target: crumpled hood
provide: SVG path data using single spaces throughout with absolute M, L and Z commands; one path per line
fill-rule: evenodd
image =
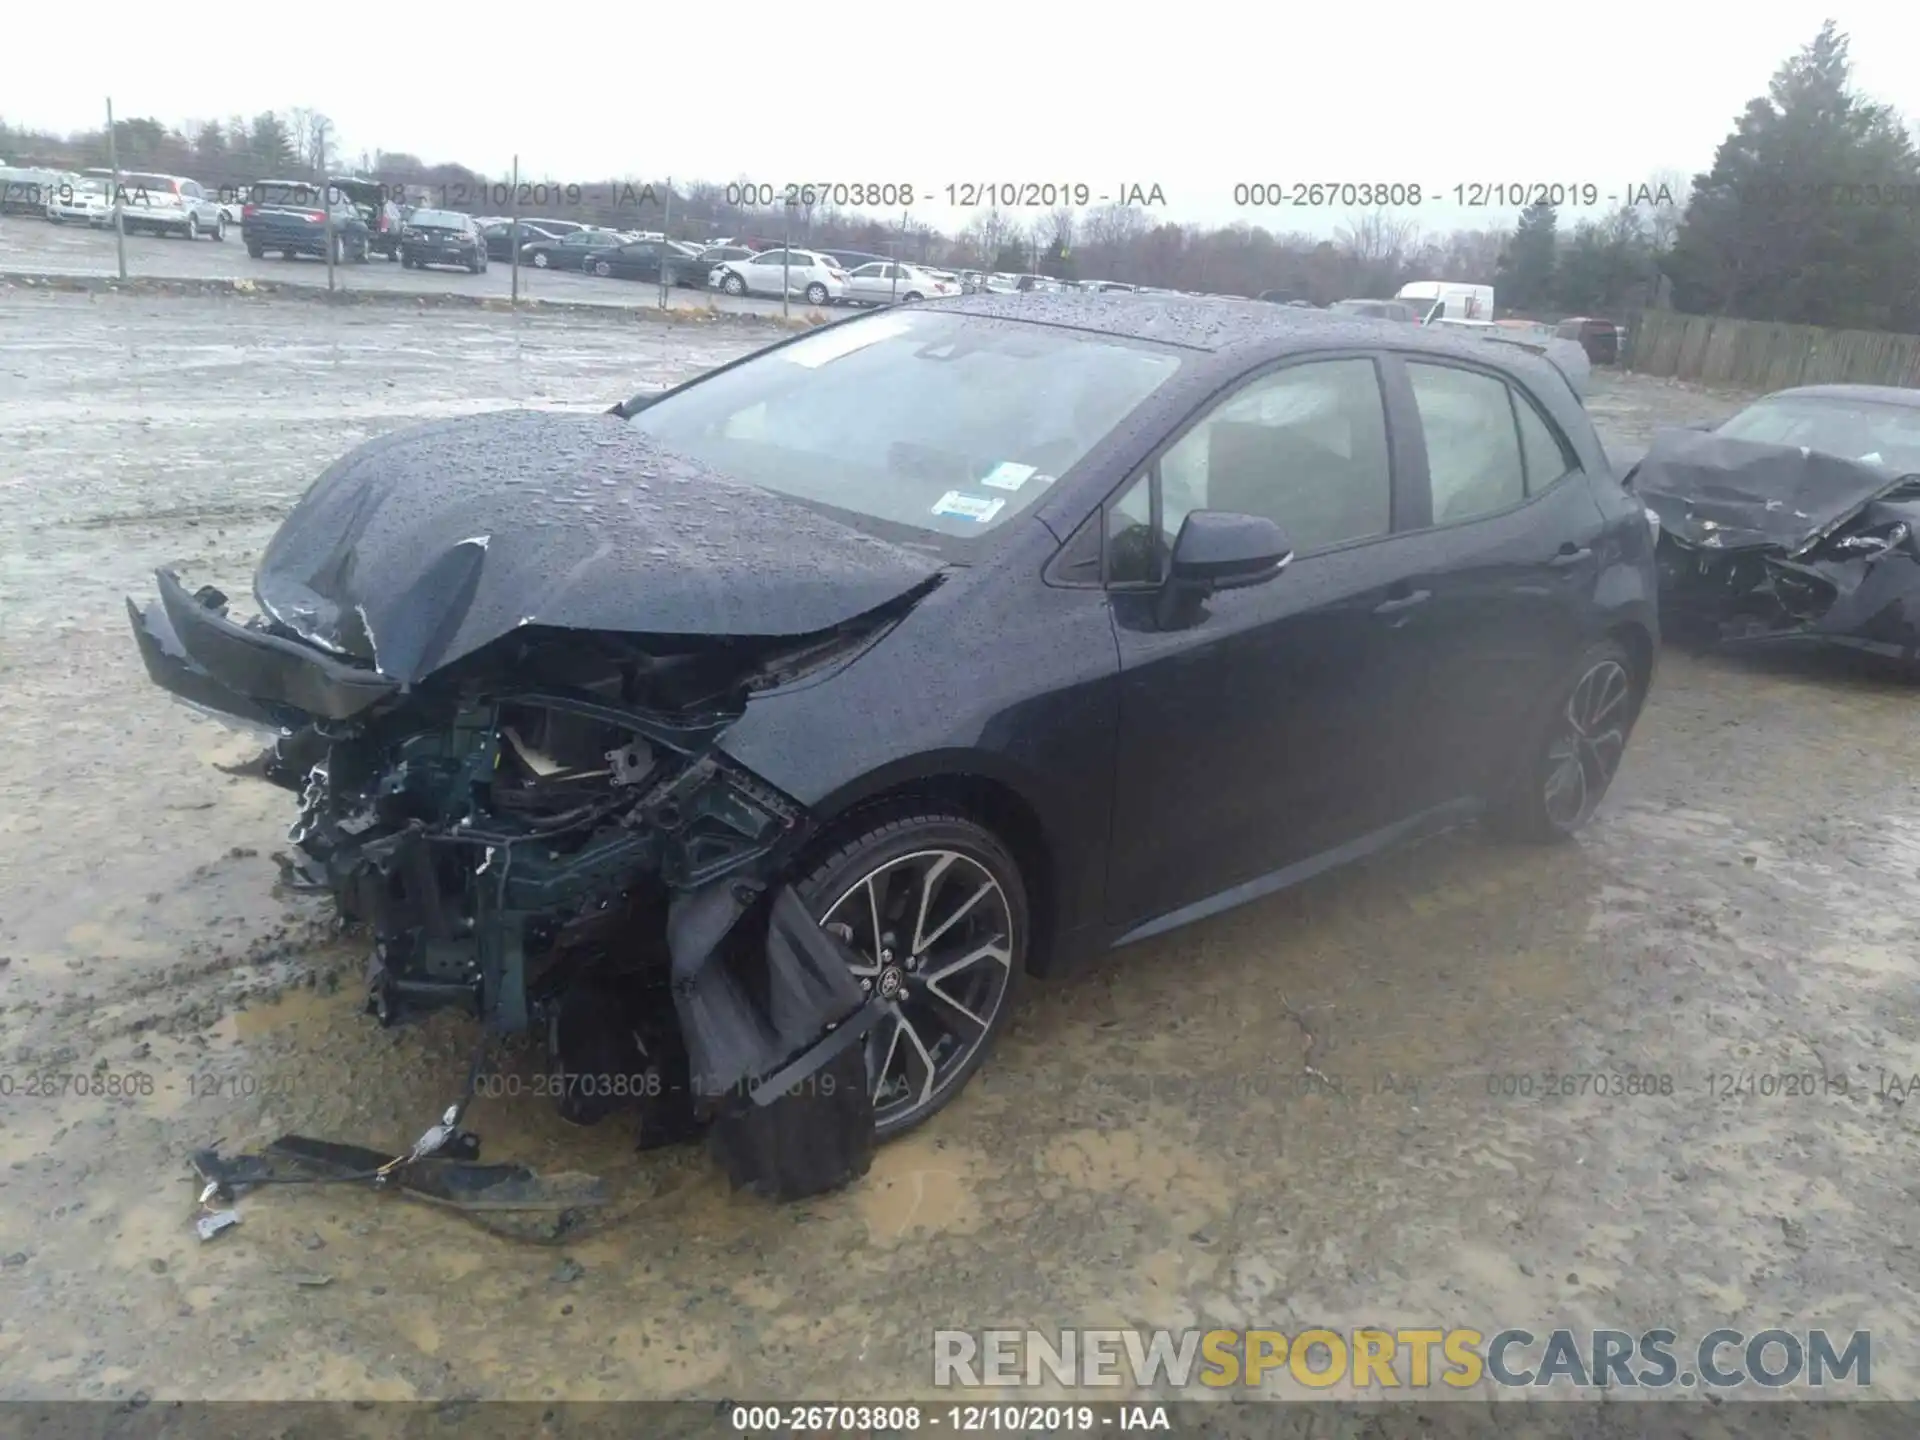
M 256 576 L 255 595 L 266 614 L 326 649 L 372 661 L 384 673 L 409 684 L 522 626 L 690 636 L 796 637 L 828 629 L 906 594 L 940 572 L 939 561 L 864 534 L 791 500 L 729 478 L 662 447 L 622 419 L 604 414 L 505 411 L 425 424 L 367 442 L 326 469 L 294 508 L 268 546 Z
M 1791 552 L 1834 529 L 1875 498 L 1900 485 L 1900 479 L 1886 469 L 1811 450 L 1732 439 L 1708 432 L 1680 430 L 1658 434 L 1634 472 L 1633 491 L 1658 515 L 1663 529 L 1691 546 L 1722 549 L 1776 546 Z

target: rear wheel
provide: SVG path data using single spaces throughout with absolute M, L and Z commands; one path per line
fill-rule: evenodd
M 296 257 L 296 251 L 292 249 L 285 249 L 281 251 L 281 258 L 285 261 L 292 262 Z
M 876 823 L 825 857 L 795 888 L 822 924 L 864 958 L 852 971 L 864 991 L 889 1001 L 889 1010 L 864 1040 L 867 1079 L 873 1099 L 876 1138 L 885 1140 L 921 1124 L 959 1093 L 1005 1027 L 1020 986 L 1029 941 L 1027 896 L 1015 860 L 993 834 L 975 822 L 954 814 L 927 811 Z
M 915 291 L 910 291 L 903 297 L 904 303 L 913 303 L 921 300 L 925 297 L 919 292 Z
M 217 242 L 224 242 L 227 234 L 227 222 L 223 214 L 216 222 L 211 237 Z
M 1545 719 L 1536 728 L 1522 767 L 1488 817 L 1494 830 L 1510 838 L 1539 842 L 1563 839 L 1583 827 L 1592 817 L 1615 775 L 1644 698 L 1643 683 L 1627 650 L 1617 641 L 1605 640 L 1587 649 L 1566 673 Z
M 263 258 L 265 252 L 263 248 L 254 244 L 248 244 L 246 248 L 250 258 L 257 260 Z
M 550 267 L 551 262 L 545 252 L 536 252 L 532 258 L 532 262 L 535 268 L 545 269 Z
M 829 292 L 822 282 L 813 282 L 804 290 L 805 297 L 809 304 L 819 307 L 829 303 Z
M 197 216 L 189 215 L 186 222 L 184 233 L 187 241 L 196 241 L 199 237 L 200 231 Z

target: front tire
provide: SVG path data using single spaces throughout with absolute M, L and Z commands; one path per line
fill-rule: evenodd
M 551 263 L 545 252 L 537 252 L 532 258 L 532 263 L 535 268 L 545 269 L 549 267 Z
M 593 262 L 593 273 L 597 276 L 605 278 L 611 276 L 611 267 L 605 260 Z
M 1027 894 L 1016 863 L 1007 849 L 986 827 L 957 814 L 917 809 L 897 818 L 881 818 L 823 858 L 794 887 L 814 915 L 868 961 L 853 971 L 863 990 L 897 1000 L 864 1041 L 867 1079 L 873 1096 L 876 1139 L 885 1141 L 918 1126 L 953 1100 L 986 1057 L 1014 1009 L 1027 961 L 1029 931 Z
M 1566 672 L 1544 719 L 1536 725 L 1521 768 L 1488 815 L 1490 827 L 1501 837 L 1535 843 L 1549 843 L 1566 839 L 1588 824 L 1611 784 L 1644 701 L 1644 680 L 1625 647 L 1611 638 L 1591 645 Z
M 744 296 L 747 288 L 743 278 L 736 273 L 729 272 L 724 278 L 721 288 L 726 295 L 737 298 Z

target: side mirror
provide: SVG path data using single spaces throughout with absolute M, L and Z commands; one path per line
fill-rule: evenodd
M 611 408 L 607 413 L 625 419 L 629 419 L 657 402 L 667 392 L 663 390 L 656 392 L 645 392 L 635 395 Z
M 1233 512 L 1200 510 L 1188 514 L 1176 539 L 1171 558 L 1171 578 L 1175 585 L 1214 591 L 1262 584 L 1278 575 L 1293 559 L 1292 548 L 1275 522 L 1268 518 Z

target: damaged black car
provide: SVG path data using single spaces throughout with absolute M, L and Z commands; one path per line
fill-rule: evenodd
M 320 474 L 267 547 L 244 622 L 219 591 L 160 572 L 158 601 L 128 607 L 149 674 L 182 701 L 274 732 L 265 775 L 294 794 L 300 877 L 365 929 L 370 1007 L 383 1021 L 457 1005 L 499 1032 L 543 1036 L 571 1120 L 637 1107 L 643 1145 L 708 1136 L 736 1183 L 790 1198 L 843 1184 L 866 1169 L 872 1144 L 921 1123 L 959 1093 L 1006 1025 L 1023 981 L 1261 896 L 1392 842 L 1485 813 L 1513 833 L 1549 840 L 1583 826 L 1608 788 L 1647 690 L 1656 641 L 1651 535 L 1562 376 L 1534 356 L 1399 325 L 1162 297 L 979 297 L 902 306 L 821 328 L 606 413 L 505 412 L 428 424 L 364 443 Z
M 1728 642 L 1790 638 L 1837 642 L 1913 660 L 1920 645 L 1920 389 L 1826 384 L 1771 394 L 1711 430 L 1680 430 L 1659 435 L 1626 480 L 1659 522 L 1658 551 L 1663 611 L 1675 638 Z

